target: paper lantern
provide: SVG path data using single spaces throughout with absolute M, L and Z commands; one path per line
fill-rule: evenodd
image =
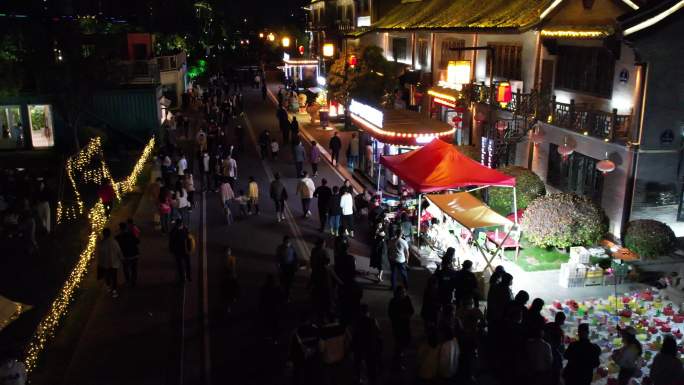
M 267 36 L 267 39 L 272 42 L 275 41 L 275 35 L 273 33 L 269 33 Z
M 289 37 L 283 37 L 281 42 L 283 47 L 287 48 L 290 47 L 291 41 Z
M 259 34 L 259 38 L 264 38 L 264 33 L 262 32 L 260 33 Z
M 355 68 L 358 62 L 356 55 L 350 55 L 348 59 L 348 64 L 350 68 Z
M 606 158 L 600 161 L 596 164 L 596 169 L 601 172 L 605 175 L 615 170 L 616 166 L 616 164 L 608 158 L 608 154 L 606 152 Z
M 503 107 L 510 103 L 512 99 L 512 88 L 509 82 L 502 82 L 498 84 L 496 101 Z
M 563 160 L 565 160 L 573 153 L 575 149 L 575 145 L 573 144 L 568 144 L 567 141 L 567 137 L 566 137 L 563 145 L 559 146 L 557 150 L 559 154 L 563 157 Z
M 458 116 L 454 116 L 452 119 L 452 122 L 456 124 L 460 123 L 463 119 L 462 118 Z
M 447 83 L 450 85 L 459 86 L 470 83 L 471 65 L 470 61 L 466 60 L 462 60 L 458 61 L 449 61 L 447 68 Z
M 334 55 L 334 44 L 332 43 L 325 43 L 323 46 L 323 56 L 326 57 L 333 57 Z
M 305 49 L 303 45 L 301 45 L 298 47 L 298 51 L 300 55 L 304 55 Z

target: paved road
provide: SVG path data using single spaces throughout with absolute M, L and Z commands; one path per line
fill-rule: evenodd
M 265 342 L 261 337 L 256 311 L 258 290 L 268 273 L 275 273 L 274 250 L 285 234 L 295 235 L 297 253 L 308 259 L 309 249 L 315 240 L 324 235 L 318 231 L 316 204 L 312 202 L 313 215 L 308 219 L 302 218 L 301 205 L 294 193 L 297 180 L 288 148 L 282 148 L 280 161 L 261 161 L 257 154 L 255 138 L 263 129 L 269 129 L 272 135 L 280 138 L 274 107 L 270 101 L 262 102 L 261 96 L 246 89 L 245 96 L 247 117 L 246 126 L 251 134 L 247 136 L 246 144 L 237 157 L 239 172 L 238 189 L 246 189 L 247 178 L 254 175 L 260 186 L 262 199 L 260 200 L 261 214 L 239 219 L 231 226 L 225 225 L 218 194 L 205 193 L 206 212 L 209 301 L 209 332 L 211 379 L 213 383 L 223 383 L 229 380 L 235 384 L 280 384 L 289 383 L 288 371 L 285 365 L 287 358 L 287 346 L 290 333 L 308 307 L 308 295 L 304 289 L 309 272 L 300 270 L 296 278 L 292 302 L 285 311 L 281 337 L 277 346 Z M 392 345 L 389 335 L 390 328 L 385 314 L 390 295 L 387 284 L 378 285 L 360 275 L 358 279 L 364 287 L 364 301 L 369 304 L 378 318 L 386 335 L 387 357 Z M 224 292 L 224 251 L 230 245 L 238 258 L 237 267 L 242 296 L 237 307 L 231 314 L 227 314 Z M 286 222 L 276 223 L 273 203 L 268 197 L 268 185 L 275 171 L 282 175 L 290 196 Z M 357 238 L 352 245 L 352 253 L 358 255 L 357 264 L 360 270 L 368 270 L 367 247 L 362 243 L 367 226 L 358 228 Z M 320 164 L 316 185 L 324 177 L 333 185 L 340 185 L 343 179 L 327 164 Z M 333 383 L 349 383 L 349 367 L 334 368 Z M 421 328 L 416 318 L 416 331 Z

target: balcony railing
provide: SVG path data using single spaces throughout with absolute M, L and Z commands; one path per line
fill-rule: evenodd
M 616 108 L 608 112 L 595 109 L 589 104 L 577 103 L 573 100 L 568 103 L 557 102 L 554 95 L 550 98 L 544 97 L 535 90 L 529 93 L 523 93 L 517 90 L 513 93 L 511 102 L 504 106 L 497 104 L 491 87 L 483 84 L 471 84 L 467 89 L 467 94 L 471 102 L 488 104 L 517 115 L 528 117 L 535 117 L 550 124 L 580 133 L 609 141 L 620 141 L 625 142 L 630 139 L 631 127 L 631 115 L 618 115 Z
M 354 30 L 355 26 L 353 22 L 349 20 L 337 20 L 335 24 L 336 24 L 337 30 L 341 32 L 350 32 Z
M 150 84 L 159 83 L 160 81 L 159 67 L 155 58 L 150 60 L 123 61 L 119 63 L 121 76 L 120 84 Z
M 171 71 L 180 69 L 184 65 L 186 61 L 186 55 L 184 51 L 175 55 L 160 56 L 156 57 L 158 67 L 160 71 Z

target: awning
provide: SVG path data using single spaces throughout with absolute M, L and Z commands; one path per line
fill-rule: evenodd
M 470 186 L 487 186 L 514 187 L 516 182 L 515 178 L 485 166 L 471 159 L 457 150 L 454 146 L 439 139 L 434 139 L 423 147 L 403 154 L 391 156 L 381 156 L 380 163 L 386 167 L 417 192 L 432 192 Z
M 441 209 L 447 215 L 469 229 L 496 226 L 512 226 L 513 222 L 491 209 L 485 204 L 469 193 L 465 192 L 445 194 L 430 194 L 426 195 L 427 199 Z

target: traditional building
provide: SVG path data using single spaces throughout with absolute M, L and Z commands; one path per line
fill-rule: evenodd
M 652 92 L 646 92 L 647 67 L 637 55 L 639 42 L 635 40 L 636 50 L 622 38 L 620 18 L 630 16 L 633 23 L 647 13 L 633 0 L 497 0 L 475 3 L 465 0 L 405 0 L 376 22 L 365 33 L 348 36 L 346 46 L 349 51 L 360 50 L 363 46 L 376 45 L 382 47 L 388 59 L 405 65 L 407 70 L 423 72 L 420 77 L 430 96 L 416 102 L 425 113 L 456 126 L 456 142 L 484 147 L 483 156 L 493 164 L 516 164 L 529 167 L 544 179 L 549 191 L 567 191 L 590 197 L 603 207 L 610 221 L 609 231 L 618 238 L 626 222 L 639 214 L 632 215 L 633 195 L 636 208 L 651 189 L 638 180 L 644 142 L 643 137 L 670 138 L 668 132 L 649 133 L 649 102 L 643 100 Z M 676 141 L 668 151 L 678 148 L 682 128 L 672 130 Z M 678 168 L 677 154 L 666 158 L 670 168 Z M 654 48 L 646 51 L 658 57 Z M 659 218 L 671 224 L 675 219 Z M 667 127 L 678 124 L 671 120 Z M 671 7 L 681 3 L 671 1 Z M 670 176 L 674 185 L 675 173 Z

